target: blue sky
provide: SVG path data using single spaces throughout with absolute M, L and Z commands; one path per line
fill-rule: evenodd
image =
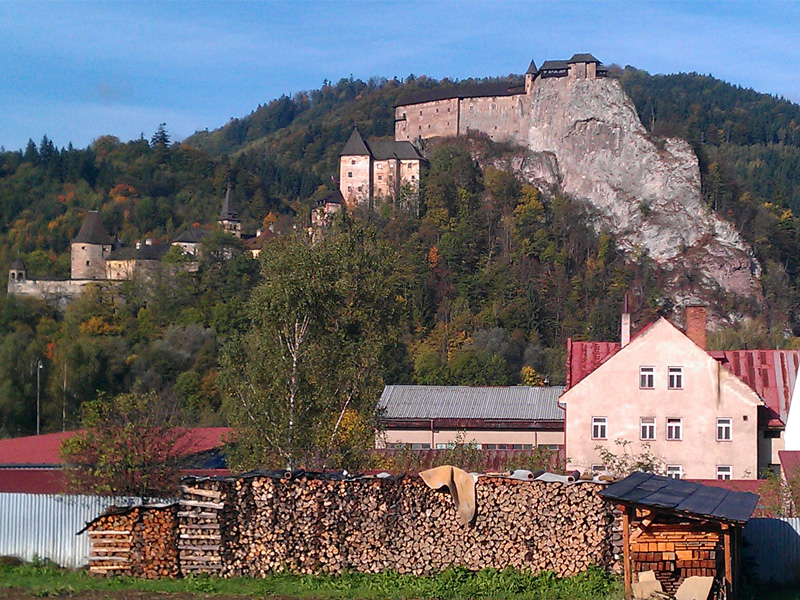
M 112 134 L 126 141 L 143 133 L 148 139 L 162 121 L 175 140 L 202 129 L 214 129 L 281 95 L 319 87 L 325 78 L 420 75 L 459 78 L 524 72 L 530 60 L 567 58 L 576 52 L 591 52 L 606 64 L 632 65 L 653 73 L 698 72 L 800 102 L 800 2 L 581 2 L 577 1 L 375 2 L 57 2 L 0 0 L 0 146 L 15 150 L 46 135 L 58 145 L 86 146 L 99 135 Z

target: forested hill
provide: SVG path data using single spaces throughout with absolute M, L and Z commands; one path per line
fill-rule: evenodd
M 641 322 L 671 308 L 660 290 L 661 275 L 644 255 L 628 261 L 615 250 L 615 239 L 591 229 L 586 207 L 546 190 L 538 190 L 492 165 L 514 149 L 478 138 L 429 145 L 430 163 L 420 194 L 419 217 L 385 205 L 339 226 L 359 241 L 370 240 L 390 263 L 402 315 L 396 320 L 397 338 L 387 342 L 379 380 L 389 383 L 496 385 L 563 381 L 566 337 L 616 339 L 622 296 L 631 291 Z M 305 228 L 313 201 L 335 187 L 339 153 L 355 123 L 365 137 L 393 135 L 393 105 L 419 89 L 453 84 L 420 76 L 402 80 L 343 80 L 317 90 L 277 99 L 215 131 L 198 133 L 181 143 L 172 143 L 164 126 L 150 138 L 123 142 L 106 135 L 85 149 L 57 148 L 46 138 L 20 152 L 0 152 L 0 265 L 3 275 L 17 255 L 27 263 L 29 277 L 69 275 L 69 245 L 88 209 L 98 209 L 108 230 L 127 244 L 149 236 L 165 244 L 185 227 L 214 225 L 229 179 L 245 231 L 253 232 L 266 221 L 282 233 Z M 188 423 L 224 424 L 217 379 L 224 347 L 250 324 L 246 301 L 261 279 L 260 264 L 240 247 L 220 251 L 221 235 L 211 236 L 197 273 L 127 284 L 111 293 L 92 292 L 61 313 L 41 303 L 0 296 L 0 437 L 35 431 L 36 365 L 42 360 L 41 391 L 44 431 L 76 427 L 80 407 L 99 394 L 151 389 L 186 408 Z M 735 224 L 753 246 L 764 269 L 765 306 L 717 294 L 707 299 L 728 314 L 758 316 L 755 327 L 732 329 L 717 339 L 722 346 L 792 344 L 781 335 L 787 319 L 798 330 L 797 264 L 800 248 L 796 218 L 798 137 L 796 105 L 696 75 L 656 77 L 630 68 L 611 70 L 622 81 L 653 133 L 679 134 L 690 139 L 701 157 L 705 198 Z

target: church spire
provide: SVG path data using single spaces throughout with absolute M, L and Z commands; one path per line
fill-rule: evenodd
M 226 193 L 223 200 L 222 209 L 218 221 L 226 232 L 230 233 L 236 237 L 241 238 L 241 222 L 238 215 L 233 206 L 232 189 L 232 184 L 229 180 Z

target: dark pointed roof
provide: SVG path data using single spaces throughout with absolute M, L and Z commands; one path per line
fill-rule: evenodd
M 535 60 L 531 60 L 530 64 L 527 71 L 526 70 L 526 74 L 534 74 L 538 73 L 538 70 L 535 64 Z
M 575 53 L 569 61 L 570 64 L 575 63 L 581 62 L 590 63 L 600 63 L 600 61 L 590 53 Z
M 98 211 L 89 211 L 76 237 L 71 243 L 82 243 L 102 245 L 111 245 L 113 242 L 108 232 L 103 225 Z
M 341 153 L 341 156 L 352 155 L 369 155 L 371 154 L 363 139 L 356 128 L 354 128 L 352 133 Z
M 232 184 L 229 182 L 223 202 L 222 209 L 220 214 L 219 221 L 239 221 L 238 213 L 234 211 L 232 196 Z
M 16 271 L 22 270 L 26 270 L 25 264 L 24 263 L 22 259 L 18 256 L 12 263 L 10 267 L 10 270 L 18 270 Z

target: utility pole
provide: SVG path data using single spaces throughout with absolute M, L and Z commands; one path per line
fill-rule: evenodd
M 40 358 L 37 362 L 37 413 L 36 436 L 40 435 L 40 372 L 43 367 L 44 366 Z

